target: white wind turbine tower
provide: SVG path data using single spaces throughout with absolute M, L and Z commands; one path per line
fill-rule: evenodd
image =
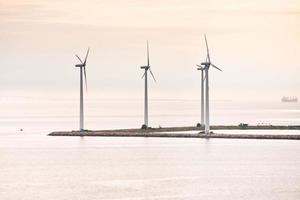
M 76 64 L 75 67 L 79 67 L 80 69 L 80 118 L 79 129 L 80 131 L 84 131 L 84 115 L 83 98 L 83 74 L 84 72 L 85 83 L 86 89 L 87 91 L 87 86 L 86 69 L 86 63 L 89 52 L 89 48 L 88 48 L 84 62 L 82 61 L 78 55 L 74 55 L 79 59 L 80 63 L 81 64 Z
M 205 68 L 200 65 L 195 65 L 197 66 L 197 70 L 200 70 L 201 72 L 201 125 L 200 123 L 201 127 L 204 127 L 204 72 Z M 198 127 L 198 124 L 197 125 Z
M 210 127 L 209 110 L 209 70 L 210 66 L 211 66 L 219 70 L 219 71 L 223 71 L 222 70 L 213 64 L 211 63 L 209 51 L 208 44 L 207 40 L 206 35 L 204 35 L 205 39 L 207 54 L 206 62 L 201 63 L 205 71 L 205 93 L 206 91 L 205 98 L 205 134 L 210 134 Z
M 147 65 L 145 66 L 141 66 L 140 68 L 145 70 L 144 74 L 143 74 L 142 78 L 145 78 L 145 82 L 144 105 L 144 123 L 142 127 L 143 128 L 148 128 L 148 70 L 149 70 L 152 77 L 155 82 L 156 82 L 156 80 L 150 68 L 149 55 L 149 49 L 148 40 L 147 42 Z

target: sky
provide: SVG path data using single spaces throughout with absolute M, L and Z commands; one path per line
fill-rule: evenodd
M 151 68 L 157 79 L 157 83 L 149 79 L 149 97 L 157 99 L 200 99 L 200 74 L 195 65 L 205 60 L 206 52 L 203 34 L 207 35 L 212 61 L 215 65 L 223 69 L 223 73 L 213 69 L 210 70 L 210 86 L 211 98 L 217 100 L 254 100 L 279 99 L 283 96 L 300 96 L 300 63 L 300 0 L 152 0 L 92 0 L 88 1 L 78 0 L 50 0 L 14 0 L 6 1 L 0 0 L 0 63 L 1 67 L 0 80 L 0 96 L 38 96 L 48 98 L 71 98 L 79 96 L 79 69 L 74 66 L 78 61 L 75 54 L 83 57 L 88 47 L 91 49 L 87 64 L 88 91 L 86 98 L 111 98 L 130 99 L 143 98 L 144 83 L 142 79 L 143 71 L 138 67 L 146 64 L 146 40 L 149 40 Z

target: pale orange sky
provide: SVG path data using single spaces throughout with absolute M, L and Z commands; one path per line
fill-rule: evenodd
M 30 95 L 42 94 L 46 89 L 53 93 L 77 95 L 78 91 L 79 72 L 74 66 L 77 61 L 73 55 L 77 53 L 83 56 L 88 46 L 92 48 L 87 68 L 88 72 L 89 96 L 132 98 L 142 98 L 143 89 L 142 72 L 138 67 L 145 64 L 145 41 L 149 39 L 152 69 L 158 80 L 158 84 L 150 83 L 150 98 L 199 98 L 200 76 L 194 65 L 205 59 L 205 48 L 202 34 L 207 33 L 213 62 L 224 70 L 223 74 L 211 69 L 211 94 L 213 99 L 250 98 L 258 99 L 279 98 L 284 95 L 300 95 L 300 68 L 298 59 L 300 50 L 300 2 L 296 0 L 196 0 L 180 1 L 176 0 L 148 1 L 111 1 L 106 0 L 96 1 L 46 1 L 20 0 L 6 2 L 0 0 L 0 50 L 2 71 L 0 75 L 0 88 L 2 95 L 21 94 L 26 92 Z

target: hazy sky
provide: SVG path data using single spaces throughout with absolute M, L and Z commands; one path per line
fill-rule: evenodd
M 157 84 L 150 82 L 150 98 L 200 98 L 200 74 L 194 66 L 205 59 L 205 46 L 202 34 L 207 33 L 213 63 L 223 69 L 222 73 L 213 69 L 210 72 L 210 84 L 212 99 L 261 99 L 280 98 L 284 95 L 300 95 L 300 52 L 300 0 L 169 0 L 117 0 L 64 1 L 52 0 L 14 0 L 6 1 L 0 0 L 0 63 L 1 67 L 0 80 L 1 95 L 53 96 L 57 94 L 65 97 L 79 95 L 79 69 L 74 67 L 78 62 L 74 55 L 76 53 L 83 57 L 87 48 L 91 48 L 87 69 L 89 91 L 87 97 L 114 98 L 143 98 L 143 81 L 141 77 L 143 73 L 139 66 L 146 64 L 146 39 L 150 42 L 150 63 L 158 81 Z

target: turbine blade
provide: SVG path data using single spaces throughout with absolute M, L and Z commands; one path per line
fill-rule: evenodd
M 201 69 L 201 70 L 205 68 L 206 67 L 204 67 L 200 65 L 195 65 Z
M 149 48 L 148 39 L 147 41 L 147 66 L 150 66 L 149 57 Z
M 146 71 L 145 71 L 142 77 L 142 79 L 145 77 Z
M 82 65 L 83 63 L 79 56 L 77 55 L 75 55 L 79 60 L 81 63 Z
M 210 57 L 208 45 L 207 39 L 205 34 L 204 36 L 205 38 L 206 47 L 207 51 L 207 58 L 210 63 Z
M 196 66 L 199 67 L 196 69 L 200 70 L 204 70 L 206 68 L 202 66 L 197 64 Z
M 213 64 L 210 65 L 212 66 L 220 71 L 222 71 L 222 70 Z
M 149 70 L 151 74 L 151 75 L 153 78 L 155 82 L 157 82 L 150 68 L 149 69 Z
M 86 65 L 87 58 L 89 53 L 90 48 L 88 48 L 86 55 L 85 60 L 83 64 Z
M 85 80 L 86 92 L 87 90 L 87 82 L 86 71 L 86 67 L 84 65 L 84 74 Z

